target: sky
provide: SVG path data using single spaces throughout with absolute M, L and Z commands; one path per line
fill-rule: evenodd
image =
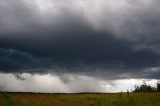
M 157 81 L 160 79 L 160 24 L 160 1 L 156 0 L 78 0 L 16 0 L 16 2 L 12 0 L 0 0 L 0 91 L 33 92 L 58 92 L 63 93 L 74 92 L 116 92 L 129 90 L 133 90 L 135 85 L 139 85 L 144 79 L 149 84 L 155 86 Z

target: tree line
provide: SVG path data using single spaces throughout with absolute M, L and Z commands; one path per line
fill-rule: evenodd
M 135 90 L 134 88 L 133 92 L 160 92 L 160 80 L 159 82 L 158 80 L 156 85 L 158 86 L 154 87 L 153 87 L 148 84 L 147 84 L 144 80 L 140 86 L 136 85 L 135 86 Z

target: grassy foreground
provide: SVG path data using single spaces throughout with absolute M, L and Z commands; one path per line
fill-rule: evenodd
M 160 106 L 160 93 L 131 93 L 128 95 L 125 93 L 103 94 L 43 94 L 25 93 L 0 93 L 0 106 Z

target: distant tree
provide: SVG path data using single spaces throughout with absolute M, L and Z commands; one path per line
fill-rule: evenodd
M 143 80 L 141 85 L 140 86 L 136 85 L 135 88 L 136 89 L 132 92 L 152 92 L 156 91 L 156 88 L 152 87 L 149 85 Z M 159 82 L 159 86 L 160 88 L 160 84 Z
M 142 92 L 146 92 L 148 90 L 146 89 L 151 87 L 150 86 L 148 87 L 146 83 L 144 79 L 142 82 L 142 86 L 141 84 L 140 89 Z
M 140 92 L 140 87 L 137 85 L 135 85 L 135 90 L 134 88 L 133 92 Z
M 160 92 L 160 81 L 157 81 L 157 91 Z

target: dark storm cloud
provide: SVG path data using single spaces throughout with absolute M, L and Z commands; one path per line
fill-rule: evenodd
M 50 60 L 51 59 L 43 58 L 36 58 L 31 55 L 28 53 L 24 52 L 11 49 L 4 49 L 0 48 L 0 68 L 1 72 L 18 72 L 23 73 L 20 70 L 34 69 L 35 67 L 35 69 L 43 67 L 43 68 L 48 67 Z
M 10 0 L 1 0 L 0 3 L 0 49 L 0 70 L 3 72 L 18 72 L 22 73 L 31 70 L 40 73 L 44 73 L 57 71 L 61 73 L 80 73 L 99 77 L 107 75 L 107 79 L 134 77 L 140 75 L 137 77 L 158 78 L 159 76 L 152 72 L 144 72 L 145 69 L 159 66 L 160 61 L 159 46 L 159 36 L 160 22 L 158 18 L 160 15 L 158 8 L 159 1 L 152 0 L 148 1 L 142 0 L 142 2 L 136 0 L 133 4 L 131 0 L 127 0 L 118 2 L 112 1 L 95 1 L 93 2 L 99 6 L 91 7 L 94 10 L 88 10 L 84 5 L 80 5 L 73 1 L 68 3 L 64 1 L 49 0 L 45 1 L 56 6 L 48 9 L 45 7 L 39 6 L 36 2 L 41 0 L 34 0 L 30 2 L 25 0 L 17 0 L 16 4 Z M 89 6 L 86 2 L 82 0 L 83 3 Z
M 86 55 L 82 58 L 74 57 L 73 56 L 67 57 L 62 57 L 59 59 L 54 59 L 54 57 L 47 58 L 41 57 L 35 57 L 28 53 L 15 50 L 11 49 L 1 49 L 0 51 L 0 55 L 1 59 L 0 61 L 1 65 L 0 66 L 1 72 L 8 73 L 13 73 L 17 76 L 18 74 L 15 73 L 23 73 L 25 72 L 34 73 L 42 73 L 40 74 L 47 73 L 55 73 L 63 78 L 63 74 L 74 74 L 85 75 L 103 78 L 106 79 L 114 79 L 135 78 L 157 78 L 159 77 L 158 72 L 158 68 L 156 72 L 152 72 L 150 68 L 146 73 L 144 70 L 151 67 L 157 66 L 159 58 L 159 55 L 156 55 L 152 53 L 146 51 L 142 51 L 142 53 L 132 53 L 135 55 L 129 54 L 127 54 L 133 57 L 125 57 L 125 55 L 118 56 L 113 54 L 108 54 L 106 57 L 106 55 L 102 53 L 96 55 L 104 55 L 103 57 L 99 56 L 95 58 L 95 54 L 93 55 Z M 84 55 L 76 54 L 77 55 L 83 56 Z M 144 57 L 140 55 L 145 55 Z M 65 58 L 66 60 L 63 59 Z

